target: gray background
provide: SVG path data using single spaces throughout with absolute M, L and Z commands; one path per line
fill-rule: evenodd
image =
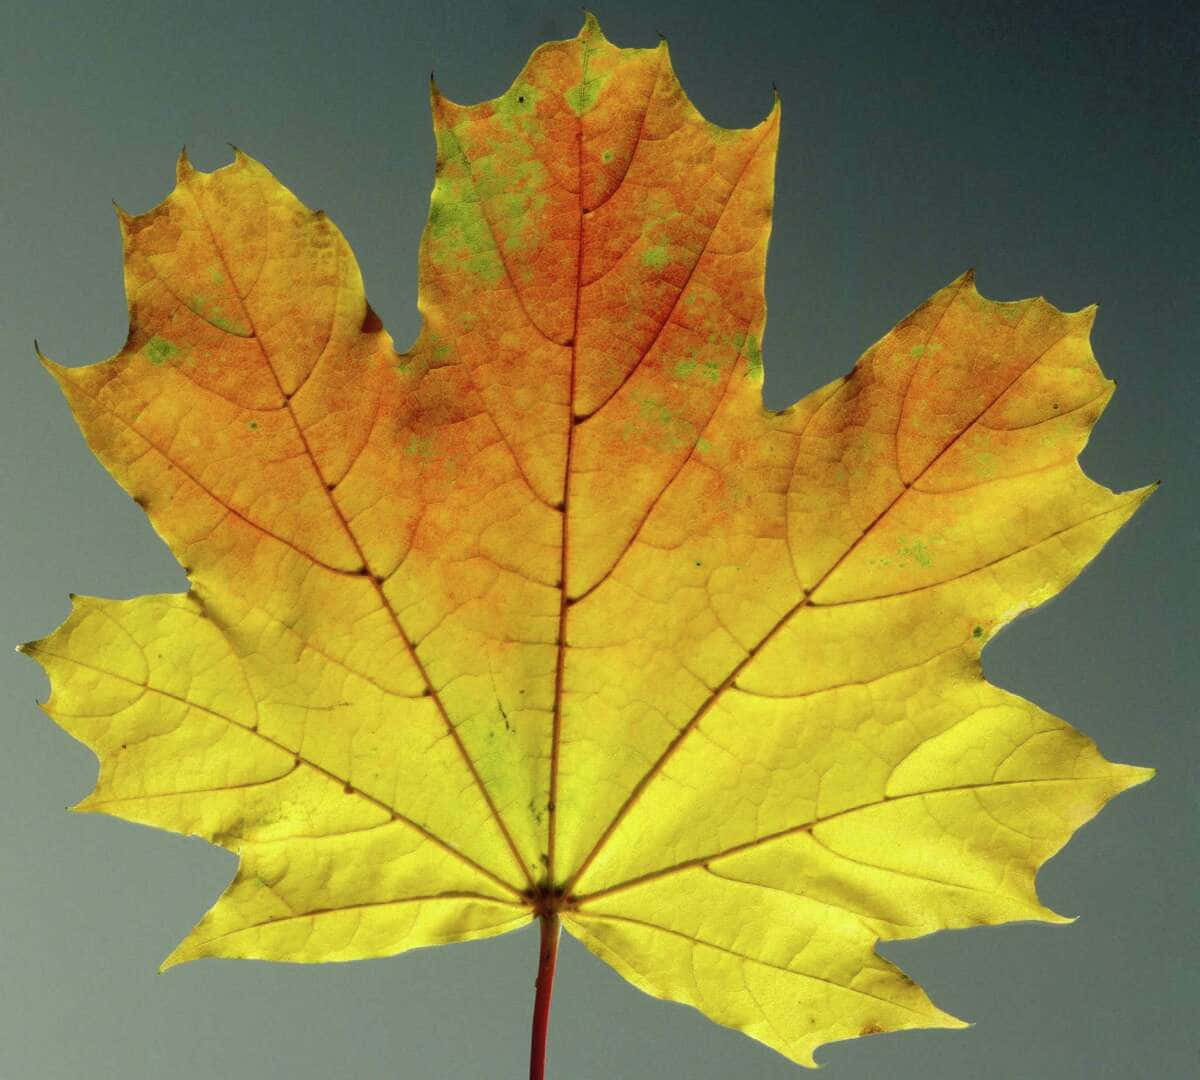
M 970 1031 L 887 1035 L 824 1048 L 830 1077 L 1020 1078 L 1190 1076 L 1197 1065 L 1195 626 L 1197 464 L 1198 28 L 1185 5 L 1054 4 L 836 5 L 596 1 L 603 28 L 616 44 L 650 46 L 665 33 L 683 86 L 707 117 L 730 127 L 757 123 L 778 83 L 784 106 L 776 217 L 768 267 L 767 402 L 779 407 L 847 369 L 864 347 L 961 270 L 974 265 L 983 294 L 1005 300 L 1041 293 L 1066 310 L 1100 301 L 1093 347 L 1119 388 L 1084 457 L 1091 475 L 1119 490 L 1162 478 L 1164 487 L 1065 595 L 1006 630 L 983 657 L 991 679 L 1068 718 L 1115 760 L 1157 766 L 1157 781 L 1120 797 L 1040 874 L 1044 901 L 1081 919 L 1069 928 L 1029 924 L 942 934 L 885 948 L 944 1007 L 977 1023 Z M 118 234 L 109 198 L 138 213 L 168 193 L 180 144 L 204 170 L 228 162 L 227 139 L 263 161 L 310 206 L 326 208 L 356 249 L 373 304 L 402 346 L 416 335 L 415 257 L 433 173 L 426 83 L 431 66 L 447 96 L 467 103 L 502 93 L 538 42 L 577 33 L 582 16 L 574 4 L 216 3 L 8 3 L 0 54 L 0 408 L 2 776 L 0 1078 L 519 1077 L 525 1068 L 536 931 L 376 961 L 311 967 L 206 960 L 156 977 L 155 966 L 227 883 L 234 857 L 198 841 L 62 809 L 91 789 L 94 759 L 33 707 L 47 690 L 37 666 L 7 650 L 54 627 L 67 613 L 67 590 L 116 597 L 185 588 L 182 573 L 139 512 L 90 457 L 57 391 L 33 358 L 32 338 L 61 363 L 91 363 L 115 351 L 126 335 Z M 551 1037 L 554 1080 L 802 1076 L 784 1058 L 688 1009 L 644 997 L 570 939 L 564 939 Z

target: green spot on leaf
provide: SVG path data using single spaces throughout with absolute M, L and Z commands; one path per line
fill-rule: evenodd
M 601 88 L 606 77 L 593 77 L 581 81 L 565 93 L 565 100 L 572 111 L 581 116 L 591 109 L 598 99 Z
M 747 370 L 750 377 L 759 380 L 763 378 L 763 362 L 758 340 L 755 335 L 751 334 L 746 336 L 745 351 L 747 362 Z
M 639 408 L 643 418 L 657 421 L 664 424 L 669 423 L 672 417 L 670 410 L 661 402 L 651 398 L 644 397 L 639 400 Z
M 409 441 L 405 448 L 405 453 L 410 456 L 418 458 L 422 460 L 429 460 L 433 454 L 432 444 L 430 438 L 425 436 L 418 436 L 414 434 L 411 436 Z
M 437 363 L 448 362 L 453 350 L 452 346 L 437 334 L 430 334 L 430 342 L 433 360 Z M 408 367 L 407 361 L 402 358 L 396 363 L 398 368 Z
M 153 365 L 160 366 L 172 358 L 180 354 L 181 350 L 178 346 L 163 338 L 156 336 L 150 339 L 143 347 L 142 352 Z
M 899 544 L 899 551 L 901 556 L 912 560 L 924 567 L 932 566 L 934 559 L 923 538 L 913 538 L 911 539 L 900 539 Z
M 493 102 L 494 115 L 505 128 L 514 133 L 519 132 L 529 136 L 540 135 L 540 124 L 536 116 L 536 108 L 541 93 L 534 85 L 524 82 L 515 86 Z
M 187 299 L 187 304 L 195 313 L 215 327 L 227 333 L 238 336 L 249 336 L 250 332 L 248 328 L 226 314 L 213 299 L 202 294 L 196 294 Z
M 977 471 L 981 476 L 988 477 L 993 476 L 996 472 L 999 459 L 997 455 L 993 453 L 985 451 L 978 451 L 975 456 L 975 466 Z
M 645 250 L 641 256 L 641 261 L 643 265 L 657 269 L 663 267 L 670 260 L 665 245 L 656 245 Z

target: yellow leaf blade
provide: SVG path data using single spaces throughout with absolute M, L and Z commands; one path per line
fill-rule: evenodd
M 857 919 L 829 917 L 827 912 L 815 918 L 789 897 L 754 889 L 699 869 L 685 881 L 674 881 L 666 896 L 643 896 L 637 908 L 644 916 L 588 912 L 564 919 L 567 928 L 636 986 L 649 994 L 695 1006 L 716 1022 L 741 1030 L 801 1065 L 814 1067 L 813 1050 L 825 1043 L 878 1032 L 931 1027 L 960 1028 L 968 1025 L 933 1005 L 924 992 L 893 965 L 872 952 L 873 939 Z
M 356 261 L 340 232 L 245 154 L 210 174 L 179 158 L 176 189 L 147 214 L 121 216 L 131 328 L 123 349 L 107 362 L 71 369 L 46 359 L 95 454 L 138 503 L 189 573 L 190 593 L 120 601 L 81 597 L 60 629 L 27 647 L 52 679 L 47 711 L 100 758 L 97 788 L 76 807 L 204 837 L 240 854 L 236 879 L 163 967 L 209 955 L 319 963 L 491 935 L 554 916 L 642 990 L 694 1006 L 808 1066 L 820 1044 L 885 1030 L 962 1026 L 874 950 L 877 941 L 1022 918 L 1066 922 L 1037 899 L 1036 870 L 1111 798 L 1153 774 L 1111 762 L 1063 721 L 983 680 L 979 653 L 995 631 L 1068 585 L 1152 490 L 1113 493 L 1085 477 L 1076 460 L 1112 391 L 1088 344 L 1094 309 L 1064 313 L 1040 298 L 1001 304 L 980 295 L 969 272 L 939 291 L 865 352 L 854 370 L 777 414 L 762 408 L 763 285 L 780 105 L 753 128 L 726 131 L 700 117 L 673 74 L 666 49 L 617 49 L 589 14 L 577 38 L 542 45 L 504 95 L 469 107 L 431 91 L 438 169 L 420 255 L 420 337 L 400 354 L 367 302 Z

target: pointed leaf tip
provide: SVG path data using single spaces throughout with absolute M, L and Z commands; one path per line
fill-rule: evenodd
M 1155 767 L 1141 766 L 1126 766 L 1126 776 L 1128 781 L 1125 790 L 1135 787 L 1153 780 L 1156 776 L 1157 771 Z
M 583 7 L 584 17 L 584 21 L 577 37 L 582 38 L 589 36 L 597 36 L 604 37 L 603 32 L 597 17 L 590 9 Z
M 34 343 L 35 351 L 35 355 L 38 361 L 47 372 L 57 380 L 61 380 L 61 376 L 65 369 L 60 365 L 42 352 L 36 339 Z
M 186 181 L 193 175 L 196 170 L 189 160 L 187 153 L 186 146 L 182 146 L 180 150 L 176 164 L 176 177 L 177 183 L 182 183 Z
M 1058 912 L 1048 906 L 1042 905 L 1042 910 L 1040 914 L 1040 921 L 1050 925 L 1070 925 L 1079 919 L 1079 915 L 1066 915 Z
M 160 963 L 155 974 L 164 974 L 173 968 L 197 958 L 193 955 L 189 956 L 185 948 L 188 938 L 176 946 Z

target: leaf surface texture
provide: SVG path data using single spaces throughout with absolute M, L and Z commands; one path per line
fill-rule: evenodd
M 673 76 L 666 49 L 617 49 L 590 16 L 576 39 L 543 45 L 501 98 L 463 107 L 432 91 L 438 170 L 420 253 L 420 338 L 400 354 L 370 307 L 347 241 L 246 154 L 211 174 L 180 160 L 176 189 L 147 214 L 121 217 L 131 331 L 117 356 L 89 367 L 50 367 L 98 458 L 137 501 L 189 573 L 189 593 L 114 600 L 80 597 L 61 628 L 27 648 L 51 675 L 50 715 L 99 755 L 99 782 L 78 807 L 205 838 L 241 856 L 236 879 L 165 964 L 214 955 L 308 962 L 370 957 L 513 930 L 552 903 L 568 929 L 643 991 L 690 1004 L 806 1065 L 819 1044 L 878 1031 L 961 1025 L 875 950 L 876 941 L 1020 919 L 1063 920 L 1037 900 L 1035 870 L 1107 801 L 1151 772 L 1108 762 L 1065 722 L 983 680 L 979 652 L 1000 626 L 1067 586 L 1150 491 L 1115 494 L 1086 478 L 1075 460 L 1112 391 L 1088 345 L 1094 308 L 1065 314 L 1040 298 L 1002 304 L 980 296 L 969 273 L 940 290 L 867 351 L 852 372 L 779 413 L 762 407 L 763 284 L 780 108 L 749 130 L 723 130 L 700 117 Z

